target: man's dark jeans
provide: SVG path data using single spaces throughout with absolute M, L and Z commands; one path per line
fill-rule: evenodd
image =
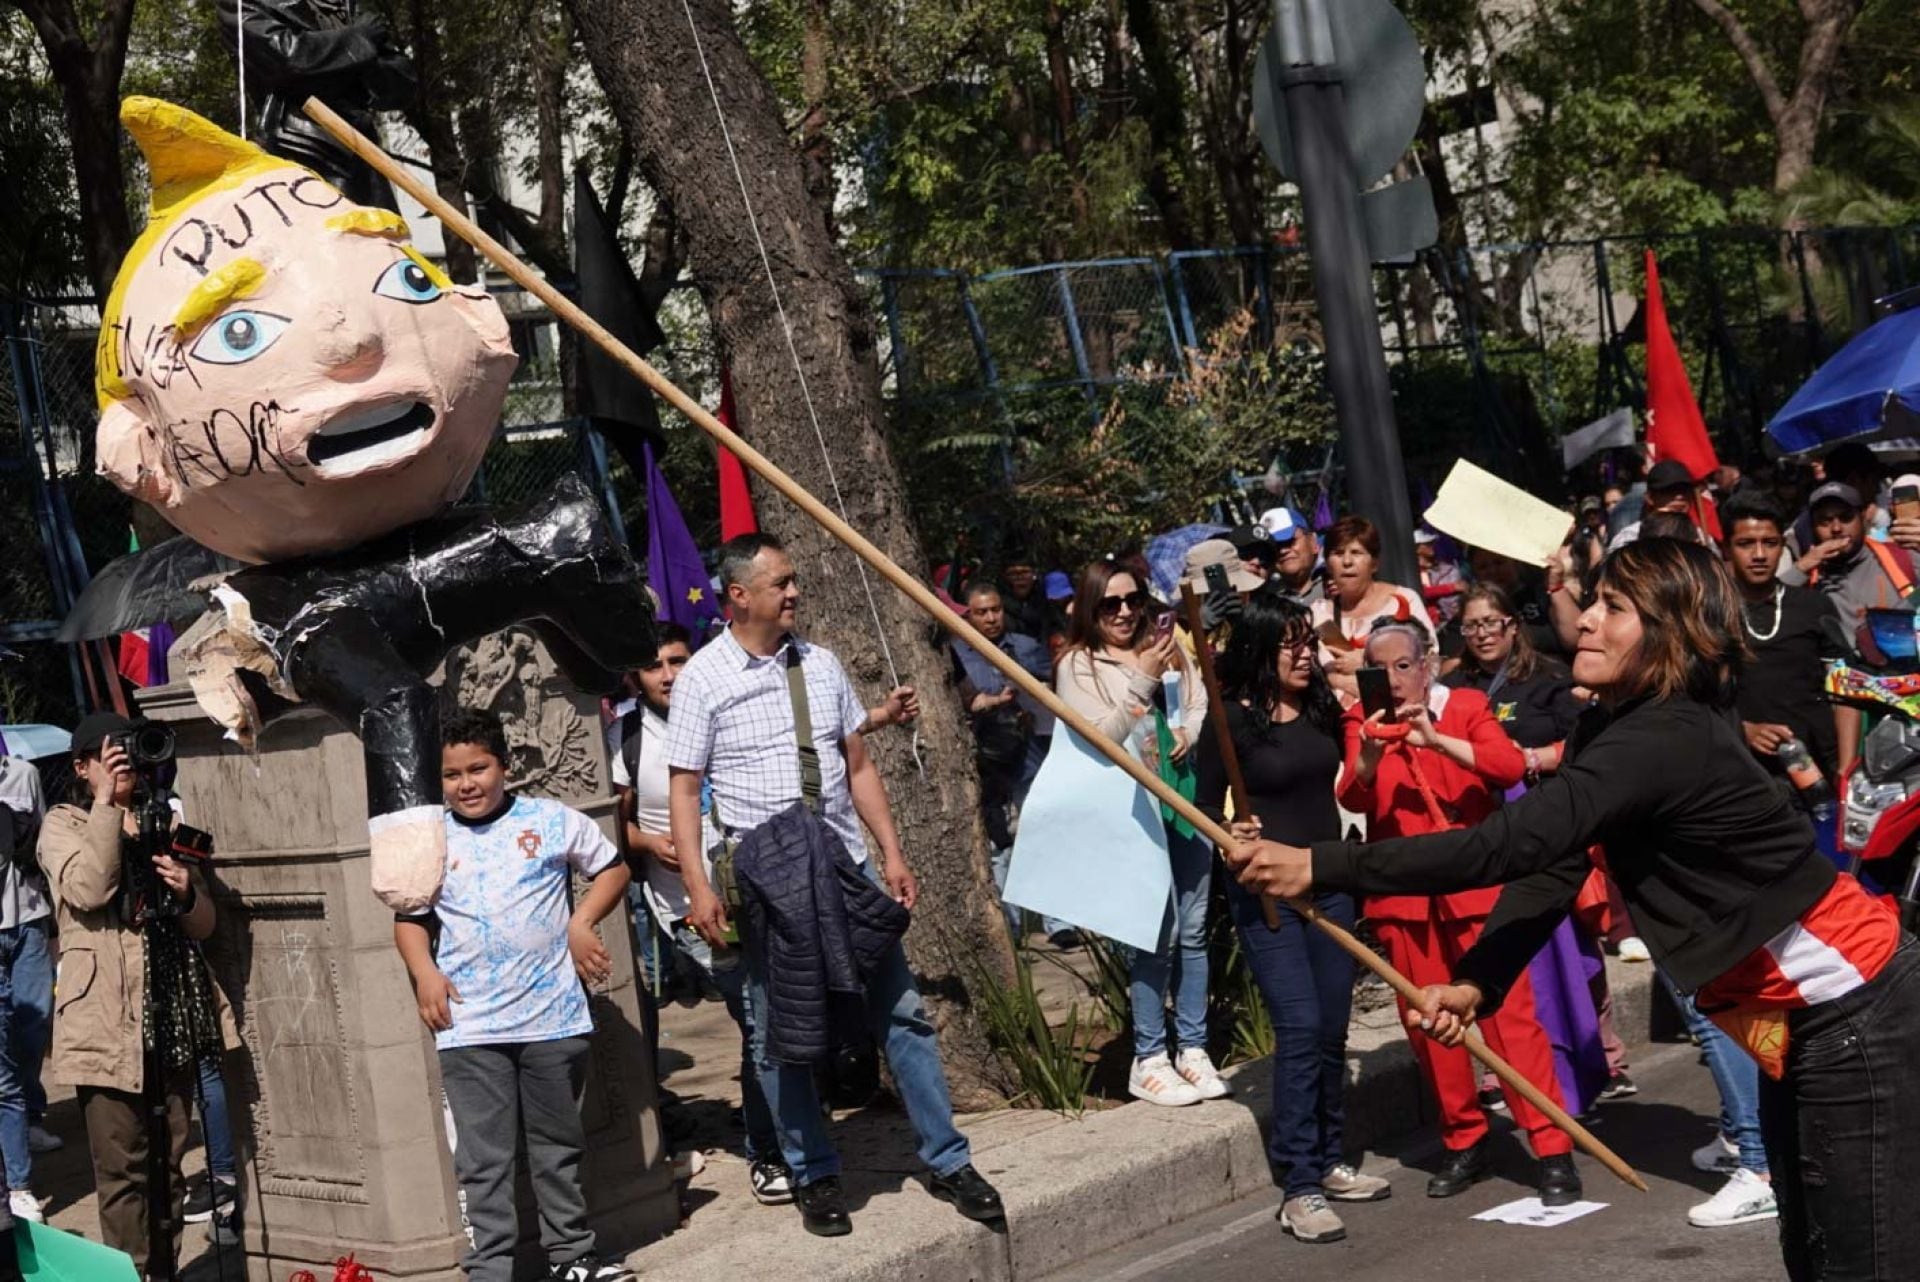
M 1878 977 L 1843 997 L 1791 1013 L 1787 1070 L 1782 1081 L 1761 1078 L 1761 1123 L 1779 1207 L 1779 1232 L 1788 1273 L 1795 1282 L 1859 1282 L 1915 1276 L 1920 1267 L 1920 1216 L 1912 1199 L 1920 1186 L 1920 943 L 1908 937 Z

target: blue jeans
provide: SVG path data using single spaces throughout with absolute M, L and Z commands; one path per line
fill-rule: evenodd
M 1170 924 L 1162 926 L 1162 947 L 1153 953 L 1131 949 L 1129 972 L 1136 1058 L 1147 1058 L 1169 1050 L 1164 1009 L 1171 989 L 1175 1015 L 1175 1032 L 1180 1048 L 1205 1048 L 1207 1033 L 1208 958 L 1206 924 L 1211 878 L 1211 845 L 1198 835 L 1186 839 L 1169 830 L 1169 849 L 1173 880 Z
M 938 1176 L 950 1175 L 971 1162 L 969 1143 L 954 1125 L 950 1097 L 933 1027 L 927 1019 L 901 944 L 895 944 L 865 987 L 866 1014 L 873 1038 L 884 1049 L 897 1091 L 919 1138 L 918 1156 Z M 766 978 L 751 948 L 746 948 L 746 1005 L 750 1026 L 750 1050 L 778 1137 L 780 1149 L 799 1187 L 840 1174 L 840 1159 L 829 1138 L 818 1101 L 812 1065 L 775 1062 L 766 1055 Z M 866 873 L 878 884 L 880 875 L 869 860 Z
M 1230 880 L 1226 894 L 1241 944 L 1272 1021 L 1275 1035 L 1272 1114 L 1267 1145 L 1269 1159 L 1288 1199 L 1322 1192 L 1325 1173 L 1343 1161 L 1346 1046 L 1356 963 L 1326 934 L 1290 909 L 1281 907 L 1279 930 L 1268 929 L 1258 899 Z M 1351 931 L 1355 920 L 1354 900 L 1345 893 L 1320 891 L 1313 894 L 1314 904 L 1331 920 Z
M 238 1182 L 237 1167 L 221 1063 L 218 1057 L 209 1057 L 201 1060 L 198 1069 L 198 1101 L 201 1112 L 201 1124 L 206 1152 L 207 1167 L 211 1175 L 225 1182 Z
M 676 922 L 672 935 L 673 946 L 683 956 L 702 971 L 741 1032 L 741 1076 L 747 1157 L 752 1160 L 779 1154 L 780 1148 L 767 1100 L 754 1067 L 752 1026 L 747 1012 L 745 995 L 746 971 L 736 956 L 734 963 L 715 970 L 712 948 L 684 923 Z
M 31 1188 L 32 1159 L 27 1135 L 35 1100 L 44 1113 L 46 1096 L 40 1082 L 41 1063 L 48 1039 L 53 1000 L 53 969 L 48 946 L 50 919 L 44 918 L 0 931 L 0 1095 L 0 1152 L 9 1189 L 24 1190 Z
M 1760 1072 L 1757 1062 L 1714 1022 L 1699 1012 L 1692 998 L 1680 992 L 1663 971 L 1658 974 L 1678 1006 L 1688 1029 L 1700 1046 L 1721 1101 L 1720 1134 L 1738 1147 L 1740 1166 L 1759 1174 L 1769 1174 L 1769 1164 L 1760 1123 Z

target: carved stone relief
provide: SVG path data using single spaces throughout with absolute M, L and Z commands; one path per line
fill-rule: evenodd
M 490 709 L 503 717 L 509 746 L 509 783 L 519 791 L 565 799 L 598 795 L 602 789 L 600 754 L 594 736 L 600 732 L 597 724 L 580 713 L 568 682 L 536 635 L 528 629 L 515 625 L 451 652 L 446 661 L 442 698 L 446 704 Z

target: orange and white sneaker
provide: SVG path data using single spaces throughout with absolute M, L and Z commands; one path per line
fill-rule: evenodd
M 1130 1073 L 1129 1093 L 1137 1099 L 1160 1105 L 1174 1107 L 1196 1104 L 1202 1099 L 1200 1092 L 1175 1070 L 1165 1052 L 1143 1059 L 1135 1059 Z
M 1231 1094 L 1231 1087 L 1220 1075 L 1203 1048 L 1191 1047 L 1182 1050 L 1175 1062 L 1175 1068 L 1180 1077 L 1195 1089 L 1201 1099 L 1208 1100 L 1223 1098 Z

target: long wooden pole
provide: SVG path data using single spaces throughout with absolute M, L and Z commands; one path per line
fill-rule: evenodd
M 544 301 L 556 316 L 588 338 L 829 532 L 942 625 L 962 639 L 1024 693 L 1033 698 L 1148 791 L 1224 850 L 1237 845 L 1232 836 L 1070 707 L 850 525 L 524 263 L 319 100 L 310 97 L 302 109 L 340 143 L 427 209 L 447 228 L 476 247 L 519 286 Z M 1466 1045 L 1503 1083 L 1518 1092 L 1624 1182 L 1645 1192 L 1646 1185 L 1628 1165 L 1472 1033 Z M 1287 905 L 1333 937 L 1341 947 L 1411 1003 L 1419 1002 L 1421 990 L 1347 931 L 1304 900 L 1289 900 Z

